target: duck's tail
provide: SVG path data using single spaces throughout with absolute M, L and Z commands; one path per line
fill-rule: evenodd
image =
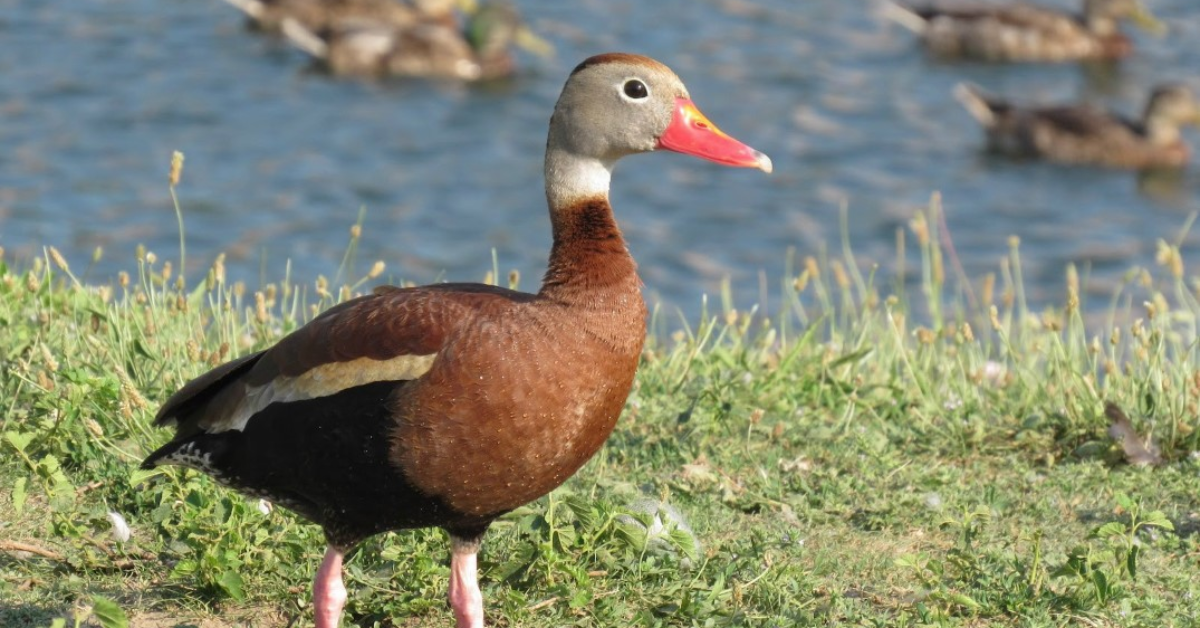
M 956 85 L 953 91 L 955 97 L 980 124 L 987 128 L 993 127 L 996 122 L 996 112 L 994 104 L 979 87 L 965 82 Z
M 254 20 L 261 20 L 265 12 L 265 4 L 260 0 L 224 0 L 229 4 L 240 10 Z
M 285 17 L 281 23 L 281 31 L 290 42 L 301 50 L 317 59 L 326 59 L 328 55 L 328 45 L 322 38 L 295 19 L 290 17 Z
M 921 35 L 925 33 L 929 22 L 923 17 L 909 8 L 890 0 L 884 0 L 879 10 L 880 15 L 895 22 L 917 34 Z

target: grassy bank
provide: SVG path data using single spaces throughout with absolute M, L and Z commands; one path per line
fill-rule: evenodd
M 994 276 L 950 283 L 935 214 L 919 214 L 897 243 L 915 254 L 918 289 L 895 288 L 847 251 L 803 259 L 785 283 L 783 312 L 739 313 L 727 304 L 690 330 L 672 332 L 670 316 L 658 316 L 629 407 L 607 448 L 561 490 L 497 522 L 485 543 L 481 567 L 490 623 L 500 626 L 1060 626 L 1193 626 L 1200 620 L 1200 500 L 1199 372 L 1195 342 L 1199 306 L 1178 249 L 1163 242 L 1157 269 L 1132 269 L 1104 327 L 1087 327 L 1080 313 L 1077 273 L 1066 269 L 1061 307 L 1029 312 L 1023 295 L 1017 242 Z M 54 250 L 43 258 L 0 268 L 0 627 L 91 624 L 144 626 L 307 625 L 308 585 L 324 548 L 320 531 L 285 512 L 240 497 L 189 471 L 135 471 L 142 456 L 169 436 L 148 427 L 157 404 L 185 380 L 224 360 L 268 344 L 328 304 L 374 283 L 379 267 L 350 282 L 284 280 L 256 291 L 226 283 L 219 260 L 202 281 L 180 282 L 166 262 L 140 252 L 138 269 L 109 285 L 81 285 Z M 447 544 L 438 530 L 375 537 L 348 563 L 349 626 L 449 626 Z M 1107 432 L 1106 401 L 1125 409 L 1135 430 L 1156 439 L 1164 464 L 1133 467 Z M 111 512 L 127 520 L 132 536 L 118 541 Z M 685 516 L 693 532 L 669 524 Z

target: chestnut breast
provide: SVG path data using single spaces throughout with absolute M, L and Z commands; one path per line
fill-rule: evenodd
M 430 370 L 395 401 L 398 425 L 393 434 L 392 459 L 412 484 L 465 514 L 485 516 L 502 513 L 539 498 L 561 484 L 594 455 L 613 430 L 631 388 L 645 334 L 645 308 L 634 279 L 616 308 L 578 309 L 543 299 L 523 303 L 507 302 L 477 313 L 476 321 L 461 326 L 451 334 Z

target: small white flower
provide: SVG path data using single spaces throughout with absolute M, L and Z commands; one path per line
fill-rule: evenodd
M 131 537 L 131 531 L 124 517 L 116 511 L 110 511 L 106 514 L 113 526 L 112 534 L 118 543 L 123 543 L 128 541 Z
M 264 515 L 269 515 L 272 511 L 273 507 L 271 503 L 264 499 L 259 499 L 257 505 L 257 509 Z
M 934 510 L 939 510 L 942 506 L 942 497 L 937 493 L 932 492 L 926 494 L 924 497 L 924 502 L 927 507 Z

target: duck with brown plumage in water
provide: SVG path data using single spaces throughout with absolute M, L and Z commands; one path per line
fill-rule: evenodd
M 1086 105 L 1022 106 L 986 94 L 979 88 L 968 84 L 959 84 L 954 94 L 985 130 L 989 148 L 996 152 L 1018 157 L 1038 158 L 1063 163 L 1095 165 L 1129 169 L 1181 168 L 1189 161 L 1190 151 L 1180 132 L 1183 125 L 1200 125 L 1200 105 L 1190 89 L 1178 84 L 1161 85 L 1152 92 L 1140 119 L 1132 120 L 1117 114 Z
M 319 31 L 310 30 L 297 20 L 285 19 L 282 25 L 283 32 L 291 42 L 314 58 L 319 65 L 334 75 L 362 77 L 413 77 L 442 78 L 469 81 L 495 79 L 511 75 L 517 68 L 513 52 L 514 45 L 541 56 L 553 54 L 553 46 L 532 32 L 515 7 L 509 2 L 498 0 L 482 3 L 468 10 L 464 27 L 448 26 L 441 22 L 424 22 L 407 26 L 396 26 L 374 19 L 346 19 Z

